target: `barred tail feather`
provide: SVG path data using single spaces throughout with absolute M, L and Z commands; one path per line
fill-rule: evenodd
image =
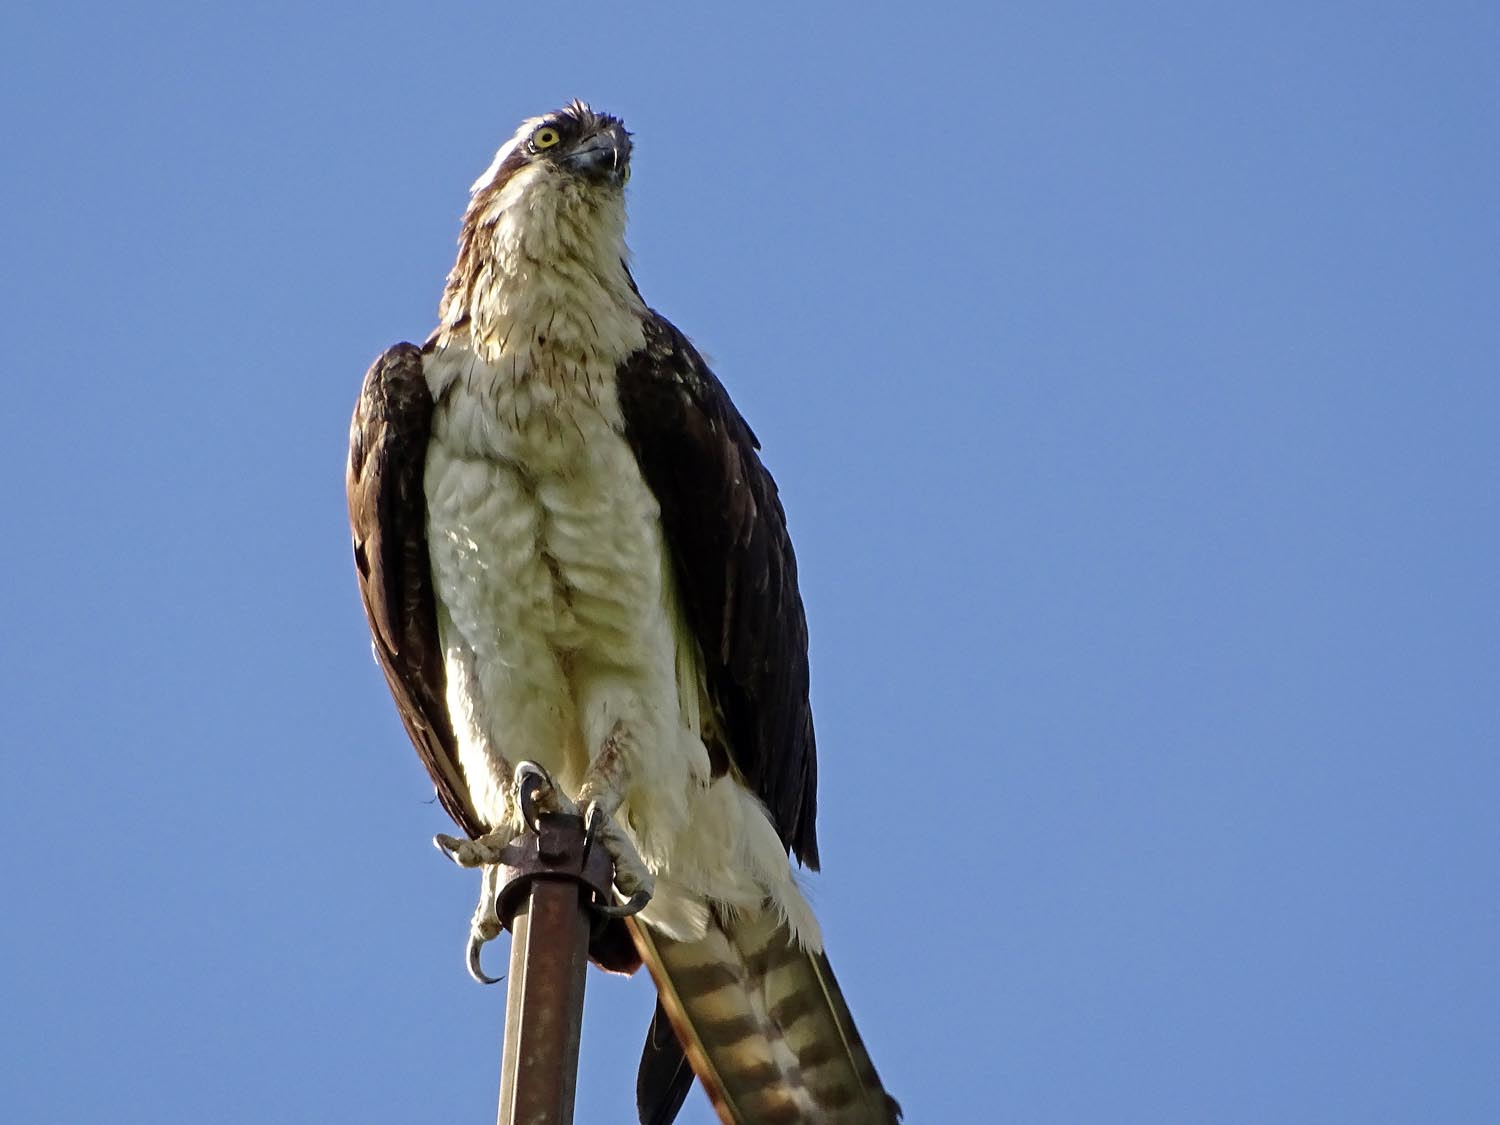
M 825 955 L 806 951 L 793 940 L 786 924 L 770 911 L 713 918 L 703 939 L 682 943 L 634 925 L 638 947 L 657 984 L 661 1005 L 689 1062 L 726 1125 L 892 1125 L 899 1120 L 899 1107 L 883 1088 L 856 1029 Z M 642 1066 L 662 1067 L 663 1051 L 649 1041 Z

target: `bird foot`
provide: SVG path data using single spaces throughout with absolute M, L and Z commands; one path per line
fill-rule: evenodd
M 496 906 L 499 888 L 500 866 L 505 857 L 505 848 L 509 845 L 508 833 L 490 833 L 473 840 L 441 834 L 434 837 L 434 845 L 459 867 L 481 868 L 481 890 L 478 904 L 471 922 L 470 935 L 466 948 L 466 962 L 470 975 L 481 984 L 496 984 L 501 978 L 488 976 L 481 967 L 481 953 L 483 946 L 497 937 L 504 927 Z
M 614 891 L 621 903 L 596 902 L 595 910 L 610 917 L 626 917 L 639 912 L 650 900 L 655 881 L 629 836 L 615 822 L 612 815 L 622 803 L 616 782 L 621 772 L 617 752 L 609 757 L 604 770 L 589 770 L 577 804 L 567 796 L 546 771 L 532 762 L 521 762 L 514 772 L 515 806 L 540 843 L 540 817 L 545 814 L 579 815 L 579 804 L 584 806 L 585 840 L 580 870 L 593 846 L 601 846 L 612 862 Z M 439 834 L 433 843 L 458 866 L 481 869 L 481 890 L 466 947 L 466 962 L 470 975 L 481 984 L 494 984 L 503 978 L 487 976 L 481 965 L 482 949 L 506 928 L 497 908 L 506 866 L 516 862 L 518 843 L 506 832 L 492 832 L 473 840 Z
M 481 869 L 481 888 L 479 902 L 471 921 L 470 934 L 466 947 L 466 965 L 471 976 L 480 984 L 493 984 L 502 979 L 485 974 L 481 960 L 483 947 L 498 936 L 505 927 L 497 909 L 504 864 L 514 856 L 510 831 L 488 833 L 473 840 L 440 834 L 434 838 L 434 845 L 460 867 Z M 575 807 L 540 766 L 524 761 L 514 773 L 514 801 L 527 825 L 537 831 L 539 816 L 545 812 L 573 812 Z
M 490 833 L 473 840 L 441 834 L 434 836 L 434 845 L 458 866 L 466 868 L 483 868 L 503 861 L 505 848 L 510 842 L 508 833 Z

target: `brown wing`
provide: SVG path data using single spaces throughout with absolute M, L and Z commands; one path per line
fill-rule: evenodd
M 426 532 L 426 506 L 422 483 L 434 404 L 422 371 L 421 350 L 404 342 L 382 353 L 366 374 L 352 420 L 346 486 L 359 587 L 373 638 L 373 647 L 407 731 L 435 785 L 437 797 L 454 821 L 472 838 L 486 830 L 470 802 L 445 701 L 446 677 L 438 632 Z
M 710 751 L 726 757 L 766 806 L 784 844 L 808 867 L 817 869 L 815 744 L 810 704 L 806 622 L 785 517 L 773 479 L 760 460 L 756 438 L 700 355 L 674 326 L 653 312 L 646 322 L 646 346 L 621 364 L 617 378 L 627 437 L 659 506 L 678 586 L 703 657 L 720 730 L 709 733 Z

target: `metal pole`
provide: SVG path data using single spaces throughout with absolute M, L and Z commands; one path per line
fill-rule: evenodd
M 501 916 L 514 907 L 507 924 L 512 932 L 498 1125 L 572 1125 L 591 920 L 588 907 L 590 892 L 578 876 L 583 864 L 584 822 L 577 816 L 548 813 L 539 817 L 539 833 L 521 837 L 523 849 L 534 846 L 535 870 L 508 896 L 501 891 Z

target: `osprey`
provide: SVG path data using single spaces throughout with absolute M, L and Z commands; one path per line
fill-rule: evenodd
M 352 425 L 347 487 L 359 582 L 378 657 L 405 725 L 447 811 L 472 841 L 506 841 L 523 829 L 515 784 L 520 763 L 532 763 L 581 804 L 618 861 L 617 884 L 654 890 L 636 918 L 611 921 L 590 948 L 595 961 L 618 971 L 648 965 L 660 991 L 637 1082 L 641 1121 L 671 1122 L 697 1072 L 722 1117 L 731 1122 L 895 1122 L 900 1111 L 881 1086 L 823 953 L 819 927 L 794 878 L 787 854 L 816 870 L 814 736 L 809 702 L 806 624 L 783 510 L 753 434 L 691 342 L 644 302 L 626 265 L 624 192 L 632 144 L 620 120 L 578 102 L 523 124 L 473 186 L 435 331 L 423 346 L 396 344 L 366 374 Z M 499 930 L 488 882 L 471 935 L 470 958 Z M 481 866 L 479 846 L 440 837 L 458 861 Z

